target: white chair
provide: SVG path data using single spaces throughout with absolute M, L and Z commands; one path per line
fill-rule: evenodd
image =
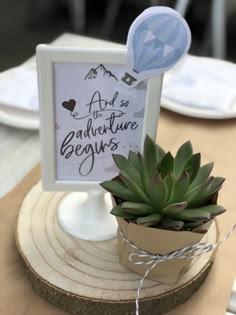
M 82 33 L 84 31 L 86 24 L 86 1 L 84 0 L 67 0 L 68 2 L 68 4 L 70 19 L 74 32 L 78 33 Z
M 225 59 L 226 57 L 226 26 L 227 20 L 226 15 L 229 10 L 226 11 L 227 6 L 231 0 L 224 1 L 226 0 L 212 0 L 210 16 L 210 20 L 207 24 L 207 32 L 205 32 L 207 38 L 205 38 L 204 43 L 206 44 L 209 40 L 209 36 L 208 32 L 210 32 L 211 49 L 211 53 L 214 58 Z M 177 0 L 175 8 L 182 16 L 185 16 L 186 12 L 191 0 Z M 229 6 L 232 7 L 232 4 Z

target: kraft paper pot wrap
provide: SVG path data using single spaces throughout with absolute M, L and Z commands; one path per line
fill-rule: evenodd
M 148 253 L 164 255 L 183 248 L 189 245 L 200 241 L 206 234 L 212 222 L 212 220 L 204 224 L 195 231 L 172 231 L 146 227 L 132 223 L 130 223 L 121 218 L 117 217 L 117 221 L 119 226 L 118 231 L 118 248 L 120 263 L 129 269 L 143 276 L 149 266 L 143 264 L 137 265 L 129 260 L 129 254 L 137 252 L 137 251 L 125 241 L 120 231 L 122 231 L 128 241 L 132 242 L 132 243 Z M 150 271 L 147 277 L 152 280 L 167 284 L 173 284 L 177 282 L 179 278 L 191 261 L 189 258 L 183 259 L 176 259 L 165 261 L 157 265 L 154 269 Z M 143 258 L 141 259 L 147 261 L 149 258 Z

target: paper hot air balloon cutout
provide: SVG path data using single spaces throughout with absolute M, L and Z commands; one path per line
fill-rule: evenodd
M 127 87 L 133 87 L 135 86 L 145 79 L 160 75 L 173 66 L 189 49 L 191 41 L 191 33 L 188 25 L 184 18 L 176 11 L 168 7 L 161 7 L 152 7 L 146 10 L 139 16 L 135 19 L 130 28 L 127 41 L 127 55 L 125 67 L 125 72 L 121 79 L 123 83 L 125 83 Z

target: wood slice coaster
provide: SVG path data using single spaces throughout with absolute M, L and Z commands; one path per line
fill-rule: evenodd
M 27 267 L 29 278 L 36 292 L 50 302 L 72 314 L 91 314 L 102 315 L 107 314 L 128 315 L 135 314 L 135 306 L 136 292 L 140 282 L 140 276 L 120 265 L 117 253 L 117 239 L 107 241 L 93 242 L 81 240 L 67 234 L 57 223 L 56 212 L 57 206 L 66 194 L 59 192 L 44 192 L 39 181 L 27 194 L 20 209 L 16 234 L 17 247 Z M 194 259 L 190 266 L 178 283 L 173 286 L 163 284 L 146 279 L 141 293 L 140 306 L 140 314 L 156 315 L 164 313 L 184 302 L 200 287 L 210 270 L 214 257 L 212 252 Z M 207 234 L 202 241 L 216 243 L 218 233 L 215 221 Z

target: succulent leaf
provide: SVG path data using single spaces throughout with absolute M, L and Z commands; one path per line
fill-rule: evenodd
M 127 170 L 129 168 L 130 164 L 129 160 L 125 157 L 123 155 L 117 154 L 113 154 L 112 156 L 115 163 L 119 170 Z
M 211 217 L 214 217 L 225 212 L 226 210 L 225 208 L 219 205 L 210 205 L 206 206 L 199 208 L 194 210 L 196 210 L 200 209 L 206 211 L 210 214 Z
M 215 178 L 211 176 L 209 177 L 208 177 L 206 181 L 195 187 L 192 187 L 194 188 L 188 190 L 185 195 L 185 199 L 188 203 L 190 205 L 201 201 L 202 195 L 205 190 L 209 189 L 210 185 L 211 186 L 214 179 Z
M 200 167 L 201 157 L 200 153 L 199 153 L 192 155 L 186 162 L 183 169 L 186 170 L 190 167 L 192 168 L 190 176 L 190 183 L 194 180 L 198 173 Z
M 136 152 L 130 150 L 129 152 L 128 159 L 130 163 L 130 165 L 132 165 L 139 173 L 140 175 L 141 169 L 141 162 Z
M 210 174 L 212 170 L 214 163 L 212 162 L 205 165 L 200 168 L 198 173 L 197 175 L 190 185 L 190 190 L 193 187 L 195 187 L 206 181 L 206 180 Z
M 161 225 L 164 229 L 173 230 L 174 230 L 178 231 L 182 229 L 184 225 L 184 223 L 185 222 L 176 220 L 166 217 L 162 220 Z
M 156 145 L 156 150 L 157 154 L 156 152 L 158 158 L 158 162 L 160 162 L 165 155 L 166 154 L 164 150 L 163 151 L 162 147 L 160 147 L 157 143 Z
M 159 213 L 154 213 L 156 214 L 152 214 L 144 217 L 137 218 L 136 221 L 137 224 L 141 224 L 145 226 L 152 226 L 159 223 L 160 222 L 162 217 Z
M 142 186 L 140 174 L 138 170 L 130 163 L 130 161 L 123 156 L 119 154 L 113 154 L 113 159 L 121 174 L 124 172 L 131 178 L 142 188 L 143 188 Z
M 110 180 L 112 181 L 104 181 L 104 182 L 100 184 L 104 189 L 116 196 L 124 200 L 133 201 L 137 201 L 137 196 L 132 193 L 129 189 L 127 189 L 123 183 L 119 181 L 115 181 Z
M 166 204 L 167 200 L 167 193 L 168 193 L 166 184 L 165 183 L 158 174 L 149 181 L 148 191 L 148 195 L 151 201 L 152 206 L 158 210 L 163 208 Z
M 214 177 L 213 181 L 212 182 L 212 183 L 207 190 L 208 194 L 212 195 L 214 193 L 220 189 L 225 180 L 225 178 L 221 177 Z
M 190 181 L 190 177 L 188 173 L 186 172 L 184 172 L 175 182 L 173 186 L 172 192 L 169 200 L 168 201 L 170 204 L 180 202 L 184 200 L 184 196 L 188 189 Z
M 174 167 L 174 159 L 170 152 L 168 152 L 162 159 L 158 167 L 158 170 L 161 175 L 162 178 L 165 178 L 168 174 L 172 172 Z
M 191 157 L 193 152 L 191 142 L 189 141 L 187 141 L 179 148 L 176 154 L 175 161 L 175 176 L 178 177 L 183 169 L 183 167 L 188 159 Z
M 148 204 L 150 203 L 150 199 L 149 198 L 142 189 L 138 186 L 136 182 L 132 179 L 124 172 L 123 171 L 121 175 L 120 173 L 120 177 L 127 187 L 133 194 L 137 196 L 137 200 L 139 201 L 139 200 Z
M 197 209 L 186 209 L 179 213 L 171 216 L 174 218 L 178 220 L 189 221 L 193 221 L 197 220 L 208 221 L 211 217 L 210 213 L 205 210 L 203 210 L 201 208 Z
M 207 181 L 200 187 L 195 195 L 193 195 L 193 198 L 189 200 L 187 197 L 187 199 L 189 206 L 194 207 L 202 205 L 204 203 L 211 198 L 212 195 L 218 191 L 221 187 L 225 179 L 221 177 L 209 177 Z
M 181 212 L 187 207 L 188 203 L 186 202 L 180 202 L 178 203 L 171 204 L 167 205 L 164 209 L 163 207 L 162 213 L 166 215 L 170 215 L 175 214 Z
M 150 178 L 154 173 L 155 168 L 157 164 L 157 157 L 156 146 L 153 140 L 147 135 L 144 145 L 144 152 L 141 161 L 142 168 L 140 174 L 141 174 L 141 178 L 145 192 L 146 193 L 147 193 L 148 185 Z
M 172 174 L 168 174 L 164 179 L 164 181 L 167 187 L 167 199 L 168 201 L 170 197 L 173 189 L 174 183 L 174 181 L 175 183 L 174 178 Z
M 152 175 L 155 168 L 157 164 L 158 158 L 157 156 L 156 145 L 152 139 L 148 136 L 145 139 L 144 146 L 143 163 L 146 170 L 147 175 L 150 176 Z
M 147 204 L 143 203 L 133 202 L 124 202 L 121 204 L 121 208 L 130 213 L 138 214 L 141 215 L 145 215 L 150 214 L 155 212 L 155 209 L 151 206 Z
M 137 215 L 130 213 L 129 213 L 122 209 L 120 205 L 115 206 L 113 209 L 112 209 L 110 213 L 118 217 L 121 217 L 128 220 L 135 220 L 137 217 Z

